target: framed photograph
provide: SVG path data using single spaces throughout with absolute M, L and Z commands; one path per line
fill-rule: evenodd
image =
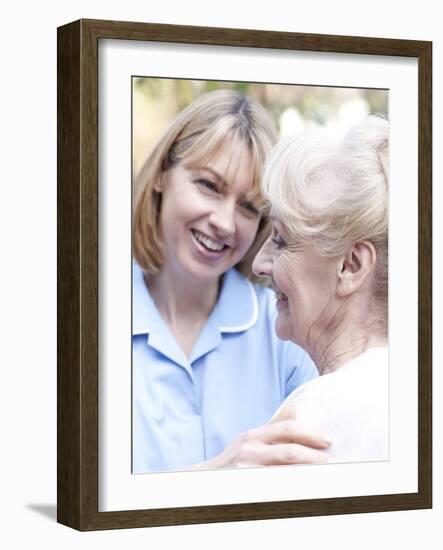
M 432 44 L 428 42 L 91 20 L 80 20 L 58 28 L 58 522 L 80 530 L 91 530 L 432 508 L 432 258 Z M 355 237 L 358 246 L 347 255 L 336 248 L 348 234 L 335 209 L 337 197 L 347 197 L 346 223 L 360 227 L 373 213 L 378 195 L 377 236 Z M 321 303 L 329 271 L 341 286 L 337 303 L 354 304 L 330 314 Z M 358 209 L 346 181 L 375 182 Z M 358 323 L 363 289 L 370 289 L 370 323 Z M 327 204 L 316 227 L 312 205 Z M 311 195 L 291 183 L 302 173 Z M 375 161 L 363 160 L 361 147 L 376 151 Z M 310 242 L 324 246 L 313 260 Z M 344 258 L 337 272 L 336 258 Z M 291 240 L 296 232 L 298 249 Z

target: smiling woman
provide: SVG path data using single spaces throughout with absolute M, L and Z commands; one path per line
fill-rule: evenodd
M 290 419 L 261 427 L 289 394 L 302 383 L 316 376 L 316 370 L 308 355 L 296 345 L 278 340 L 272 331 L 275 309 L 271 290 L 255 283 L 251 267 L 253 257 L 269 234 L 269 221 L 260 188 L 260 175 L 266 157 L 275 139 L 274 127 L 266 111 L 256 102 L 234 91 L 222 90 L 199 97 L 177 116 L 147 159 L 137 179 L 134 213 L 133 318 L 133 473 L 196 468 L 214 468 L 324 461 L 326 441 L 314 431 L 308 433 Z
M 252 160 L 247 145 L 237 138 L 228 140 L 220 146 L 218 155 L 206 166 L 196 165 L 193 170 L 184 160 L 165 172 L 153 188 L 163 197 L 159 220 L 164 250 L 163 266 L 160 274 L 151 277 L 147 284 L 152 297 L 163 317 L 169 320 L 170 328 L 185 354 L 189 356 L 198 335 L 217 299 L 219 277 L 242 259 L 253 243 L 257 233 L 261 217 L 257 198 L 255 203 L 248 200 L 253 188 Z M 184 326 L 180 325 L 176 315 L 181 302 L 187 312 Z M 201 306 L 203 314 L 192 318 L 197 303 Z M 170 288 L 181 289 L 180 296 L 174 296 Z

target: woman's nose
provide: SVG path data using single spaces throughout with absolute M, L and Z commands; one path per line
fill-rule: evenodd
M 272 256 L 270 252 L 270 248 L 269 244 L 271 239 L 269 237 L 262 246 L 255 257 L 253 263 L 252 268 L 255 275 L 260 276 L 272 276 Z
M 219 204 L 217 208 L 212 212 L 209 217 L 209 221 L 215 228 L 220 237 L 225 238 L 230 236 L 235 233 L 235 204 L 231 204 L 228 200 L 223 204 Z

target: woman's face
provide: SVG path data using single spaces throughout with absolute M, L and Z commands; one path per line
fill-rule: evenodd
M 253 269 L 257 275 L 266 275 L 272 278 L 272 287 L 276 294 L 278 316 L 276 320 L 275 329 L 277 334 L 281 339 L 294 341 L 309 351 L 313 350 L 318 339 L 325 330 L 331 328 L 331 324 L 337 320 L 338 304 L 335 293 L 339 263 L 337 259 L 327 258 L 319 255 L 314 248 L 301 243 L 294 242 L 279 219 L 270 210 L 273 226 L 272 233 L 259 252 L 254 260 Z
M 204 166 L 193 168 L 186 166 L 185 161 L 180 162 L 164 173 L 157 189 L 162 195 L 160 223 L 164 245 L 165 259 L 163 269 L 172 269 L 176 274 L 191 278 L 193 282 L 209 283 L 216 280 L 225 272 L 241 260 L 254 241 L 261 216 L 262 201 L 253 187 L 253 172 L 251 156 L 246 144 L 239 140 L 228 140 L 221 148 L 218 155 Z

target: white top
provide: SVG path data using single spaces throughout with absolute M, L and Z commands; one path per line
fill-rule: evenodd
M 328 450 L 329 462 L 357 462 L 389 460 L 389 378 L 388 347 L 381 347 L 370 349 L 333 372 L 319 377 L 302 385 L 289 395 L 274 416 L 285 406 L 295 407 L 295 417 L 304 427 L 317 429 L 333 443 Z

